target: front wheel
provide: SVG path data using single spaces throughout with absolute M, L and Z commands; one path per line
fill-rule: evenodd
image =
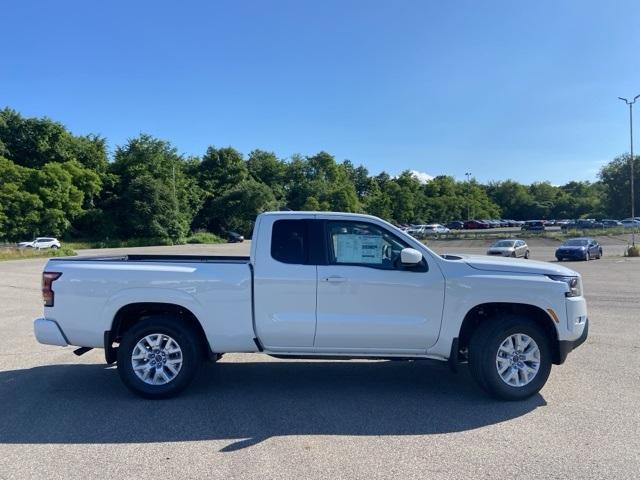
M 524 257 L 525 259 L 529 259 L 530 255 L 530 251 L 528 249 L 525 253 Z
M 535 321 L 513 315 L 508 315 L 481 325 L 472 337 L 469 347 L 469 356 L 471 372 L 477 383 L 492 396 L 505 400 L 520 400 L 530 397 L 539 391 L 547 381 L 551 368 L 551 351 L 548 339 L 542 329 Z
M 182 323 L 180 319 L 167 316 L 151 316 L 141 320 L 125 332 L 118 348 L 117 367 L 120 378 L 129 389 L 142 397 L 154 399 L 166 398 L 176 395 L 189 385 L 202 361 L 203 355 L 199 346 L 199 339 L 193 329 Z

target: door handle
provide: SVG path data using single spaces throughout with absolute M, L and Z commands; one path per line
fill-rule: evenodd
M 333 275 L 334 276 L 331 276 L 324 278 L 324 281 L 332 283 L 342 283 L 347 281 L 347 278 L 341 276 L 337 276 Z

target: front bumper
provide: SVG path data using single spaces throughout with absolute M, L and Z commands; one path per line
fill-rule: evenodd
M 68 342 L 64 334 L 57 323 L 53 320 L 43 318 L 34 319 L 34 333 L 38 342 L 44 344 L 62 346 L 68 346 Z
M 513 251 L 505 251 L 489 250 L 488 252 L 487 250 L 487 255 L 491 256 L 495 256 L 510 257 L 513 255 Z
M 558 260 L 565 259 L 563 258 L 574 260 L 580 260 L 585 258 L 586 252 L 581 250 L 568 250 L 566 251 L 557 251 L 555 255 Z
M 578 347 L 585 342 L 588 336 L 589 324 L 588 318 L 587 318 L 584 325 L 582 333 L 577 339 L 573 340 L 566 340 L 558 342 L 558 360 L 557 364 L 562 364 L 566 359 L 569 353 L 573 350 Z

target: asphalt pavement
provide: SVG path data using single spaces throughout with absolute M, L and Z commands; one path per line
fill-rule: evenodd
M 566 263 L 583 275 L 590 316 L 590 337 L 562 366 L 554 367 L 547 385 L 539 394 L 523 402 L 506 403 L 489 399 L 474 385 L 466 369 L 452 374 L 443 363 L 388 361 L 325 361 L 277 360 L 261 354 L 231 354 L 201 370 L 192 387 L 180 397 L 164 401 L 148 401 L 133 396 L 121 384 L 114 368 L 105 365 L 99 349 L 77 358 L 71 349 L 40 345 L 34 340 L 31 321 L 41 314 L 40 279 L 44 259 L 0 262 L 0 405 L 0 478 L 208 478 L 212 479 L 407 478 L 638 478 L 640 465 L 640 330 L 637 325 L 640 308 L 640 259 L 623 258 L 618 247 L 611 246 L 600 261 Z M 201 245 L 101 250 L 100 254 L 129 252 L 247 254 L 248 243 L 237 245 Z M 482 253 L 485 245 L 432 243 L 437 252 Z M 536 245 L 532 250 L 533 259 L 552 260 L 554 245 Z

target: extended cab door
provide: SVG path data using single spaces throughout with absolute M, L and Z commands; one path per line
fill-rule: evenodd
M 267 350 L 312 350 L 316 325 L 316 301 L 317 267 L 313 253 L 318 251 L 311 246 L 320 236 L 314 229 L 314 221 L 307 215 L 298 216 L 291 214 L 285 217 L 279 216 L 264 215 L 259 226 L 258 238 L 254 238 L 254 309 L 255 329 L 259 339 Z
M 412 268 L 403 267 L 399 261 L 400 251 L 409 245 L 384 226 L 364 221 L 343 221 L 327 220 L 325 230 L 326 265 L 318 265 L 317 325 L 314 345 L 316 352 L 409 353 L 421 353 L 437 342 L 443 310 L 445 281 L 438 267 L 425 258 L 422 265 Z

